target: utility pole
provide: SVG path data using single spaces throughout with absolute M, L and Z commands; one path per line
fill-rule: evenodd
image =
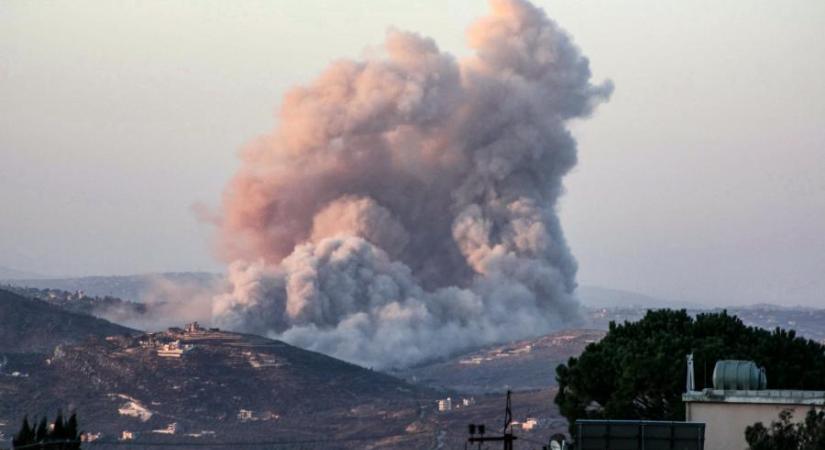
M 481 447 L 484 442 L 503 442 L 503 450 L 513 450 L 513 442 L 518 438 L 513 435 L 511 425 L 512 421 L 511 400 L 511 391 L 508 390 L 506 399 L 505 420 L 503 430 L 503 435 L 499 436 L 484 436 L 486 429 L 485 424 L 469 424 L 469 433 L 468 444 L 478 443 L 478 449 L 481 450 Z M 478 436 L 475 435 L 478 431 Z

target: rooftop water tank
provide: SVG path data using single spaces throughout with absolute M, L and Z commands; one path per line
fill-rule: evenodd
M 763 390 L 767 388 L 767 380 L 764 368 L 759 367 L 752 361 L 730 360 L 721 360 L 716 363 L 713 374 L 713 383 L 714 389 L 727 390 Z

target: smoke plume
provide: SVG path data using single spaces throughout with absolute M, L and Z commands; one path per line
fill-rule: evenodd
M 576 164 L 576 143 L 565 125 L 569 120 L 588 116 L 612 92 L 612 83 L 591 84 L 588 60 L 544 12 L 523 0 L 491 0 L 492 12 L 471 26 L 466 36 L 475 56 L 460 60 L 440 51 L 432 39 L 399 30 L 388 31 L 381 55 L 361 61 L 336 61 L 308 85 L 294 88 L 283 99 L 277 129 L 249 145 L 242 153 L 242 165 L 225 191 L 219 222 L 221 249 L 229 264 L 230 291 L 213 299 L 213 324 L 263 334 L 364 365 L 380 367 L 406 366 L 472 346 L 542 334 L 578 318 L 579 307 L 574 297 L 576 265 L 564 238 L 554 206 L 563 190 L 562 177 Z

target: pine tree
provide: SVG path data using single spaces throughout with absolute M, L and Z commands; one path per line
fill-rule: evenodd
M 65 427 L 67 439 L 74 441 L 74 442 L 63 447 L 67 450 L 76 450 L 80 449 L 80 437 L 81 433 L 78 429 L 76 414 L 72 413 Z
M 26 450 L 80 450 L 80 441 L 81 433 L 78 429 L 78 425 L 76 416 L 73 412 L 68 420 L 64 419 L 63 413 L 59 411 L 53 423 L 53 426 L 49 429 L 47 416 L 41 418 L 36 428 L 32 427 L 29 423 L 27 415 L 24 418 L 20 430 L 14 437 L 12 443 L 14 448 L 23 447 L 25 446 Z
M 48 429 L 47 418 L 45 415 L 40 421 L 36 431 L 34 435 L 34 442 L 43 442 L 47 439 L 48 435 Z
M 50 441 L 63 441 L 66 437 L 64 431 L 65 431 L 63 415 L 61 410 L 58 410 L 53 426 L 49 434 Z
M 12 443 L 14 447 L 23 446 L 31 444 L 35 442 L 34 438 L 35 434 L 34 429 L 30 425 L 28 421 L 28 417 L 24 416 L 23 422 L 21 426 L 20 431 L 14 437 Z

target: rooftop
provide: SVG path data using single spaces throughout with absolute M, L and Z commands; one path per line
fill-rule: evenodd
M 684 393 L 682 397 L 683 401 L 690 402 L 733 403 L 747 403 L 770 404 L 825 406 L 825 391 L 781 390 L 734 390 L 704 389 L 706 390 Z

